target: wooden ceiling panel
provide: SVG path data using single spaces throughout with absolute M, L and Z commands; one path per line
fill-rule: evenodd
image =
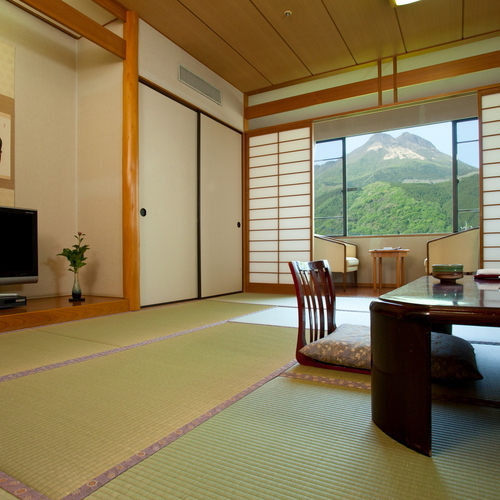
M 246 92 L 257 88 L 261 88 L 271 85 L 271 81 L 267 79 L 237 52 L 213 31 L 176 0 L 122 0 L 121 3 L 125 8 L 138 12 L 142 19 L 192 56 L 204 64 L 241 91 Z
M 443 44 L 457 41 L 462 39 L 462 22 L 463 18 L 462 5 L 462 1 L 452 0 L 441 0 L 437 1 L 427 0 L 421 0 L 423 1 L 399 7 L 395 9 L 401 28 L 406 48 L 409 52 L 437 46 Z
M 391 6 L 389 0 L 350 0 L 346 1 L 330 0 L 323 1 L 342 37 L 349 48 L 357 64 L 359 64 L 394 55 L 404 53 L 405 49 L 399 28 L 395 10 Z
M 464 37 L 471 37 L 500 30 L 500 0 L 464 0 Z
M 271 82 L 277 84 L 296 79 L 311 76 L 311 74 L 297 56 L 262 15 L 250 0 L 178 0 L 239 53 L 246 60 Z
M 126 8 L 137 12 L 142 19 L 177 45 L 241 91 L 254 94 L 270 87 L 284 85 L 357 65 L 459 41 L 474 41 L 476 36 L 500 36 L 500 0 L 422 0 L 416 3 L 393 8 L 389 0 L 117 0 Z M 293 12 L 289 17 L 284 16 L 285 9 Z M 113 0 L 98 0 L 99 5 Z
M 275 0 L 271 2 L 267 0 L 250 0 L 259 10 L 286 42 L 309 70 L 314 75 L 330 71 L 332 67 L 339 68 L 355 65 L 355 61 L 321 0 Z M 285 11 L 292 12 L 289 16 L 285 16 Z

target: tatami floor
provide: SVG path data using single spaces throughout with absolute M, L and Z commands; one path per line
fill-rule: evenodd
M 0 499 L 99 500 L 207 499 L 292 500 L 338 499 L 343 500 L 500 499 L 500 408 L 500 364 L 498 329 L 458 328 L 454 333 L 472 341 L 484 380 L 463 387 L 441 389 L 447 400 L 433 403 L 433 457 L 425 457 L 397 443 L 380 431 L 371 421 L 370 376 L 303 367 L 294 363 L 297 317 L 295 296 L 240 293 L 199 301 L 148 308 L 143 311 L 0 334 Z M 369 323 L 369 305 L 374 296 L 371 288 L 348 289 L 346 293 L 338 289 L 337 322 Z M 465 390 L 476 404 L 456 403 Z M 481 405 L 481 397 L 495 404 Z

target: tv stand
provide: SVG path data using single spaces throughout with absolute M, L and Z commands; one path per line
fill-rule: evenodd
M 86 302 L 70 302 L 68 296 L 41 298 L 29 298 L 24 306 L 0 309 L 0 333 L 28 328 L 34 328 L 59 323 L 126 312 L 130 310 L 128 299 L 99 296 L 85 296 Z
M 0 309 L 13 308 L 22 306 L 26 306 L 27 300 L 25 296 L 22 296 L 16 293 L 0 293 Z

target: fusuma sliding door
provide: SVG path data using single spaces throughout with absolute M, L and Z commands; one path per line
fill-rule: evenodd
M 242 217 L 242 143 L 241 134 L 202 114 L 200 132 L 200 240 L 201 262 L 201 297 L 205 297 L 242 291 L 242 231 L 241 227 Z
M 139 137 L 139 202 L 141 211 L 140 224 L 140 285 L 142 306 L 198 298 L 198 224 L 197 220 L 198 186 L 198 113 L 150 88 L 140 84 Z

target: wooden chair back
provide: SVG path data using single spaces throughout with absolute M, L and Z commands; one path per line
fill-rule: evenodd
M 288 263 L 293 278 L 297 300 L 298 312 L 298 336 L 296 354 L 296 358 L 299 363 L 316 366 L 317 362 L 299 352 L 305 345 L 325 337 L 336 329 L 335 318 L 335 291 L 328 260 L 305 262 L 293 261 Z

